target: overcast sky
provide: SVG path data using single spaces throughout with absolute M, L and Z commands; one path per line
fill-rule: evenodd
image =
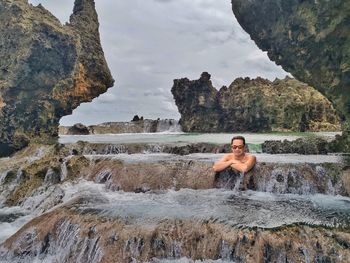
M 90 103 L 84 103 L 75 110 L 72 115 L 64 117 L 61 121 L 61 125 L 71 125 L 78 122 L 88 125 L 111 121 L 130 121 L 135 114 L 151 119 L 164 118 L 180 118 L 170 90 L 173 84 L 173 79 L 186 77 L 190 79 L 198 79 L 203 70 L 209 72 L 214 86 L 219 89 L 224 85 L 228 86 L 236 77 L 249 77 L 253 78 L 260 76 L 272 80 L 276 78 L 284 78 L 287 73 L 268 59 L 266 54 L 258 49 L 247 33 L 243 31 L 232 13 L 230 0 L 95 0 L 97 12 L 99 16 L 101 39 L 106 58 L 115 81 L 115 85 Z M 34 5 L 40 3 L 64 23 L 68 20 L 73 8 L 74 0 L 28 0 Z

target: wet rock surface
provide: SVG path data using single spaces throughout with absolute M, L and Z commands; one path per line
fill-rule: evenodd
M 265 262 L 267 257 L 272 263 L 282 258 L 302 262 L 323 259 L 333 262 L 346 262 L 349 256 L 350 220 L 349 207 L 350 183 L 349 170 L 341 163 L 270 163 L 259 162 L 252 171 L 244 175 L 229 169 L 217 174 L 212 170 L 213 158 L 218 159 L 215 153 L 208 159 L 205 154 L 194 155 L 154 154 L 81 154 L 87 143 L 79 143 L 75 145 L 38 146 L 18 152 L 13 158 L 0 158 L 0 203 L 15 206 L 19 209 L 2 214 L 4 223 L 16 222 L 31 211 L 33 219 L 9 237 L 0 247 L 0 260 L 4 262 L 30 262 L 37 258 L 60 262 L 129 262 L 134 259 L 140 262 L 167 258 L 174 259 L 185 257 L 192 259 L 217 259 L 247 262 Z M 74 147 L 77 151 L 72 155 Z
M 57 141 L 59 121 L 61 117 L 69 114 L 83 102 L 89 102 L 113 85 L 113 80 L 105 60 L 99 37 L 98 19 L 93 0 L 76 0 L 74 6 L 73 13 L 68 24 L 64 25 L 41 5 L 35 7 L 23 0 L 0 1 L 0 4 L 0 71 L 0 156 L 6 156 L 26 146 L 31 142 L 51 143 Z
M 73 261 L 78 262 L 104 262 L 128 262 L 135 260 L 142 262 L 157 258 L 166 258 L 177 259 L 185 256 L 192 259 L 216 259 L 231 260 L 243 262 L 278 262 L 282 259 L 297 262 L 347 262 L 350 255 L 350 235 L 349 230 L 335 228 L 331 229 L 320 226 L 310 226 L 306 224 L 283 226 L 270 229 L 245 227 L 235 228 L 224 222 L 217 221 L 213 218 L 204 219 L 184 219 L 178 218 L 157 220 L 150 224 L 144 224 L 106 213 L 93 206 L 94 200 L 82 199 L 43 215 L 31 221 L 14 235 L 1 245 L 0 258 L 7 261 L 18 262 L 36 257 L 43 259 L 49 258 L 63 262 Z
M 190 80 L 186 78 L 174 80 L 172 91 L 176 104 L 181 115 L 180 124 L 184 132 L 234 132 L 241 131 L 245 132 L 280 131 L 340 131 L 340 120 L 330 102 L 320 93 L 311 87 L 299 81 L 287 77 L 282 80 L 277 79 L 272 82 L 266 79 L 258 78 L 254 79 L 244 78 L 236 78 L 228 88 L 224 86 L 218 92 L 212 85 L 209 74 L 204 72 L 198 80 Z
M 67 146 L 72 154 L 85 154 L 89 155 L 94 154 L 100 154 L 102 155 L 128 153 L 128 154 L 143 153 L 166 153 L 180 155 L 186 155 L 194 153 L 229 153 L 231 150 L 228 144 L 197 143 L 130 143 L 113 144 L 101 143 L 89 143 L 81 141 L 75 144 L 71 144 L 67 145 Z
M 105 184 L 108 189 L 115 191 L 147 192 L 153 190 L 179 189 L 183 188 L 200 189 L 207 189 L 215 187 L 233 189 L 239 178 L 228 174 L 224 172 L 219 176 L 214 173 L 212 169 L 213 162 L 222 157 L 216 157 L 216 154 L 185 155 L 140 153 L 136 154 L 125 153 L 101 150 L 100 155 L 94 151 L 85 151 L 88 146 L 94 148 L 95 144 L 79 143 L 75 145 L 65 146 L 61 145 L 44 147 L 40 146 L 20 152 L 16 157 L 9 159 L 0 159 L 0 165 L 1 199 L 8 205 L 17 205 L 22 203 L 38 189 L 47 189 L 63 182 L 83 178 Z M 291 164 L 292 157 L 284 156 L 284 160 L 279 160 L 278 156 L 274 159 L 268 156 L 264 157 L 258 154 L 258 163 L 252 171 L 245 175 L 240 186 L 241 191 L 247 189 L 277 193 L 311 194 L 320 193 L 335 195 L 339 194 L 349 196 L 350 187 L 346 164 L 336 161 L 332 163 L 320 163 L 313 157 L 316 162 L 312 163 L 312 159 L 307 163 L 301 160 Z M 32 154 L 31 158 L 27 158 L 26 154 Z

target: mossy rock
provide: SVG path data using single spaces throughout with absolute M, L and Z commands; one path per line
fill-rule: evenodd
M 5 203 L 10 206 L 17 205 L 27 196 L 28 196 L 35 190 L 43 184 L 45 177 L 46 173 L 50 168 L 57 171 L 59 166 L 59 157 L 44 157 L 40 159 L 28 164 L 22 168 L 22 179 L 19 184 L 14 190 L 8 197 Z
M 7 184 L 11 182 L 15 179 L 17 175 L 17 171 L 15 170 L 10 170 L 6 173 L 3 183 L 6 184 Z
M 77 155 L 79 156 L 74 156 L 70 158 L 67 162 L 67 173 L 68 171 L 67 179 L 70 180 L 77 178 L 81 175 L 83 170 L 90 165 L 90 161 L 85 157 L 81 155 Z
M 22 200 L 36 189 L 42 185 L 43 181 L 42 179 L 38 177 L 33 177 L 35 178 L 29 178 L 27 179 L 16 188 L 8 197 L 5 203 L 9 206 L 12 206 L 20 204 Z

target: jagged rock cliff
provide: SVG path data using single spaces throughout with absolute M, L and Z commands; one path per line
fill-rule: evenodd
M 90 101 L 113 85 L 113 80 L 105 60 L 99 37 L 99 23 L 93 0 L 75 0 L 73 13 L 68 24 L 64 25 L 41 5 L 34 7 L 25 0 L 2 0 L 0 4 L 0 156 L 7 155 L 26 146 L 29 142 L 34 141 L 49 143 L 57 138 L 59 121 L 61 117 L 69 114 L 81 103 Z
M 289 72 L 296 78 L 314 87 L 323 93 L 333 102 L 336 107 L 342 111 L 349 121 L 350 112 L 350 2 L 338 0 L 331 1 L 325 0 L 308 0 L 304 1 L 294 0 L 285 1 L 273 0 L 249 0 L 232 0 L 232 9 L 238 21 L 246 32 L 248 32 L 260 49 L 268 52 L 268 57 Z
M 259 131 L 335 131 L 340 129 L 340 125 L 339 118 L 331 104 L 322 94 L 311 87 L 294 79 L 287 77 L 283 80 L 276 79 L 272 82 L 268 80 L 260 78 L 255 79 L 241 78 L 235 79 L 228 88 L 224 86 L 218 92 L 212 85 L 210 78 L 210 74 L 203 72 L 199 80 L 190 80 L 186 78 L 174 80 L 172 91 L 177 106 L 181 115 L 180 124 L 185 132 L 225 132 L 248 131 L 256 132 Z

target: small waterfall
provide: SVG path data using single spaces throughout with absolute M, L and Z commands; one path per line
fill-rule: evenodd
M 44 186 L 40 187 L 35 191 L 33 192 L 31 196 L 27 197 L 22 203 L 23 204 L 19 205 L 27 211 L 30 211 L 35 214 L 40 213 L 42 213 L 61 203 L 63 198 L 65 194 L 62 188 L 58 186 L 53 185 L 48 187 L 44 185 Z
M 16 183 L 17 184 L 18 184 L 24 180 L 25 179 L 24 176 L 22 169 L 19 169 L 17 172 L 15 181 Z
M 127 147 L 126 149 L 125 145 L 107 145 L 105 149 L 102 154 L 108 155 L 109 154 L 114 154 L 127 153 Z
M 14 190 L 20 181 L 23 180 L 23 173 L 21 169 L 20 168 L 17 172 L 12 170 L 9 170 L 1 174 L 0 183 L 0 207 L 6 202 L 7 198 L 12 191 L 14 191 Z
M 232 259 L 233 249 L 231 245 L 226 243 L 225 240 L 222 240 L 220 244 L 219 254 L 220 258 L 226 260 L 230 260 Z
M 61 180 L 62 172 L 61 170 L 61 174 L 56 172 L 50 167 L 47 171 L 45 175 L 44 182 L 47 185 L 51 185 L 59 183 Z
M 34 229 L 31 229 L 22 235 L 17 244 L 18 248 L 14 251 L 6 251 L 2 246 L 0 250 L 0 256 L 1 262 L 5 262 L 12 263 L 16 262 L 21 263 L 40 262 L 47 263 L 51 262 L 64 263 L 74 262 L 81 263 L 97 263 L 102 259 L 103 252 L 99 245 L 99 237 L 96 237 L 92 227 L 87 237 L 81 237 L 79 234 L 80 229 L 78 225 L 72 223 L 68 220 L 63 220 L 60 224 L 55 226 L 56 230 L 55 232 L 58 236 L 54 237 L 53 233 L 49 233 L 42 242 L 38 242 L 38 235 Z M 35 247 L 30 251 L 26 251 L 27 247 L 31 246 L 36 243 Z
M 37 160 L 38 160 L 43 157 L 46 152 L 44 147 L 39 147 L 33 155 L 29 156 L 26 158 L 29 163 L 33 162 Z
M 170 247 L 171 251 L 169 256 L 168 254 L 168 257 L 178 259 L 179 257 L 180 259 L 182 254 L 181 250 L 182 252 L 181 246 L 181 242 L 179 241 L 173 241 L 171 244 L 171 249 Z
M 240 188 L 242 182 L 245 174 L 244 172 L 241 172 L 239 173 L 240 175 L 236 181 L 235 186 L 234 184 L 233 192 L 238 192 Z
M 182 130 L 178 120 L 170 119 L 161 119 L 163 120 L 159 120 L 157 124 L 156 132 L 182 132 Z
M 82 153 L 84 155 L 111 155 L 115 154 L 128 153 L 128 150 L 126 146 L 122 144 L 106 144 L 102 145 L 96 145 L 92 146 L 88 145 L 87 146 L 83 148 Z
M 149 144 L 151 145 L 147 145 L 147 148 L 145 152 L 143 153 L 160 153 L 164 152 L 165 145 L 164 147 L 164 145 L 154 144 Z
M 318 193 L 322 193 L 332 195 L 342 194 L 342 180 L 340 180 L 340 175 L 336 176 L 332 175 L 334 172 L 330 169 L 327 170 L 320 165 L 315 165 L 307 164 L 298 166 L 280 165 L 271 166 L 267 171 L 265 167 L 258 164 L 253 175 L 251 177 L 251 181 L 254 190 L 273 193 L 285 194 L 287 193 L 303 195 L 310 195 Z
M 6 171 L 0 174 L 0 185 L 2 185 L 6 180 L 7 176 L 10 171 Z
M 142 121 L 143 125 L 143 133 L 152 133 L 156 132 L 156 127 L 157 121 L 153 120 L 147 120 L 149 119 Z
M 66 178 L 68 174 L 67 165 L 67 160 L 64 160 L 61 164 L 60 166 L 61 170 L 61 176 L 60 181 L 64 181 Z
M 219 173 L 216 173 L 215 178 L 215 186 L 218 188 L 231 189 L 235 192 L 238 192 L 239 189 L 243 179 L 244 179 L 244 173 L 241 173 L 236 170 L 230 168 L 224 170 Z
M 144 239 L 141 237 L 131 237 L 126 243 L 123 250 L 124 257 L 130 256 L 133 258 L 138 258 L 141 254 L 145 244 Z
M 109 169 L 105 169 L 107 170 L 102 170 L 98 173 L 96 177 L 95 182 L 100 183 L 106 183 L 110 181 L 112 175 L 112 171 Z

